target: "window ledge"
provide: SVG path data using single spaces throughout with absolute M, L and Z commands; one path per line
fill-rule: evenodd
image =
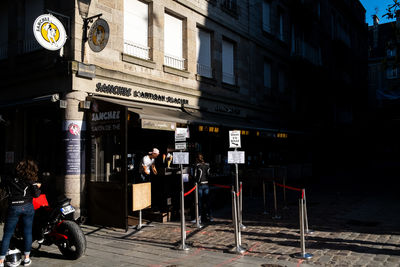
M 206 83 L 211 84 L 211 85 L 216 86 L 217 82 L 215 78 L 211 77 L 211 78 L 199 75 L 200 74 L 196 74 L 196 79 L 197 81 Z
M 163 68 L 164 72 L 171 74 L 172 74 L 186 78 L 189 78 L 189 74 L 190 74 L 188 71 L 184 70 L 182 70 L 171 67 L 164 65 L 163 64 Z
M 223 88 L 224 88 L 234 91 L 239 91 L 239 86 L 238 86 L 235 84 L 230 84 L 223 82 L 221 84 Z
M 150 60 L 147 60 L 140 58 L 124 53 L 122 53 L 122 61 L 124 61 L 130 63 L 131 63 L 142 66 L 152 69 L 153 69 L 156 67 L 156 63 Z

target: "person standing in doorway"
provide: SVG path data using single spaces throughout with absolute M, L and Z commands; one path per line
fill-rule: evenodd
M 210 164 L 205 162 L 203 154 L 199 153 L 196 159 L 196 164 L 194 170 L 194 178 L 198 185 L 199 203 L 199 215 L 203 218 L 202 222 L 213 221 L 211 214 L 210 201 L 210 196 L 209 198 L 210 192 L 208 182 L 210 174 Z
M 144 182 L 149 182 L 151 173 L 154 173 L 152 174 L 157 175 L 157 170 L 155 166 L 155 160 L 158 156 L 160 153 L 158 149 L 157 148 L 153 148 L 153 150 L 143 157 L 140 166 L 140 175 L 143 183 Z
M 30 253 L 32 246 L 32 226 L 34 214 L 34 209 L 32 201 L 32 198 L 40 196 L 40 189 L 41 184 L 36 182 L 38 179 L 38 165 L 32 160 L 23 160 L 17 164 L 16 171 L 17 175 L 13 178 L 9 178 L 4 181 L 1 181 L 3 187 L 7 187 L 9 193 L 8 200 L 8 208 L 7 215 L 4 227 L 4 233 L 1 246 L 0 255 L 0 267 L 4 266 L 5 257 L 9 248 L 11 238 L 15 230 L 18 221 L 21 217 L 23 223 L 24 243 L 24 253 L 25 257 L 23 263 L 26 266 L 31 264 Z

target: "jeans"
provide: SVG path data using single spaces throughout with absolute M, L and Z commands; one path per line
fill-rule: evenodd
M 16 206 L 9 206 L 6 221 L 4 227 L 4 233 L 1 246 L 0 255 L 0 259 L 5 256 L 9 248 L 11 238 L 14 233 L 17 224 L 20 217 L 22 218 L 23 226 L 24 238 L 24 242 L 25 246 L 24 249 L 25 255 L 29 255 L 32 245 L 32 226 L 34 214 L 34 209 L 32 203 L 27 203 L 22 205 Z
M 198 194 L 199 198 L 198 199 L 199 211 L 200 215 L 206 216 L 207 217 L 211 217 L 210 204 L 209 188 L 208 184 L 199 184 L 198 189 Z

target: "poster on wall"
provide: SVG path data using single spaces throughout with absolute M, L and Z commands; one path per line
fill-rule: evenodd
M 66 175 L 79 175 L 85 173 L 85 151 L 84 146 L 85 144 L 84 133 L 86 130 L 86 125 L 84 121 L 80 120 L 65 120 L 64 123 L 63 130 L 65 134 L 65 169 Z

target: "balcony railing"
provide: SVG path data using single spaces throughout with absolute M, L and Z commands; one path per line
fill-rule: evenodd
M 0 60 L 3 59 L 7 58 L 8 56 L 8 44 L 3 44 L 1 45 L 0 46 Z
M 178 69 L 182 70 L 185 69 L 185 59 L 174 56 L 168 55 L 164 55 L 164 64 L 167 66 Z
M 124 40 L 124 52 L 127 54 L 140 58 L 147 60 L 149 60 L 150 59 L 149 54 L 150 48 L 139 44 L 137 44 L 127 40 Z
M 315 65 L 320 65 L 322 64 L 321 60 L 321 56 L 320 49 L 314 47 L 306 42 L 303 41 L 299 39 L 296 39 L 294 45 L 295 45 L 293 53 L 294 55 L 299 56 L 306 59 Z
M 234 85 L 235 83 L 235 75 L 230 73 L 227 73 L 223 72 L 222 79 L 223 82 L 229 84 Z
M 204 77 L 211 78 L 212 78 L 212 68 L 209 66 L 204 65 L 199 63 L 197 63 L 197 74 Z
M 272 33 L 272 28 L 270 24 L 264 23 L 263 24 L 263 29 L 265 32 Z

